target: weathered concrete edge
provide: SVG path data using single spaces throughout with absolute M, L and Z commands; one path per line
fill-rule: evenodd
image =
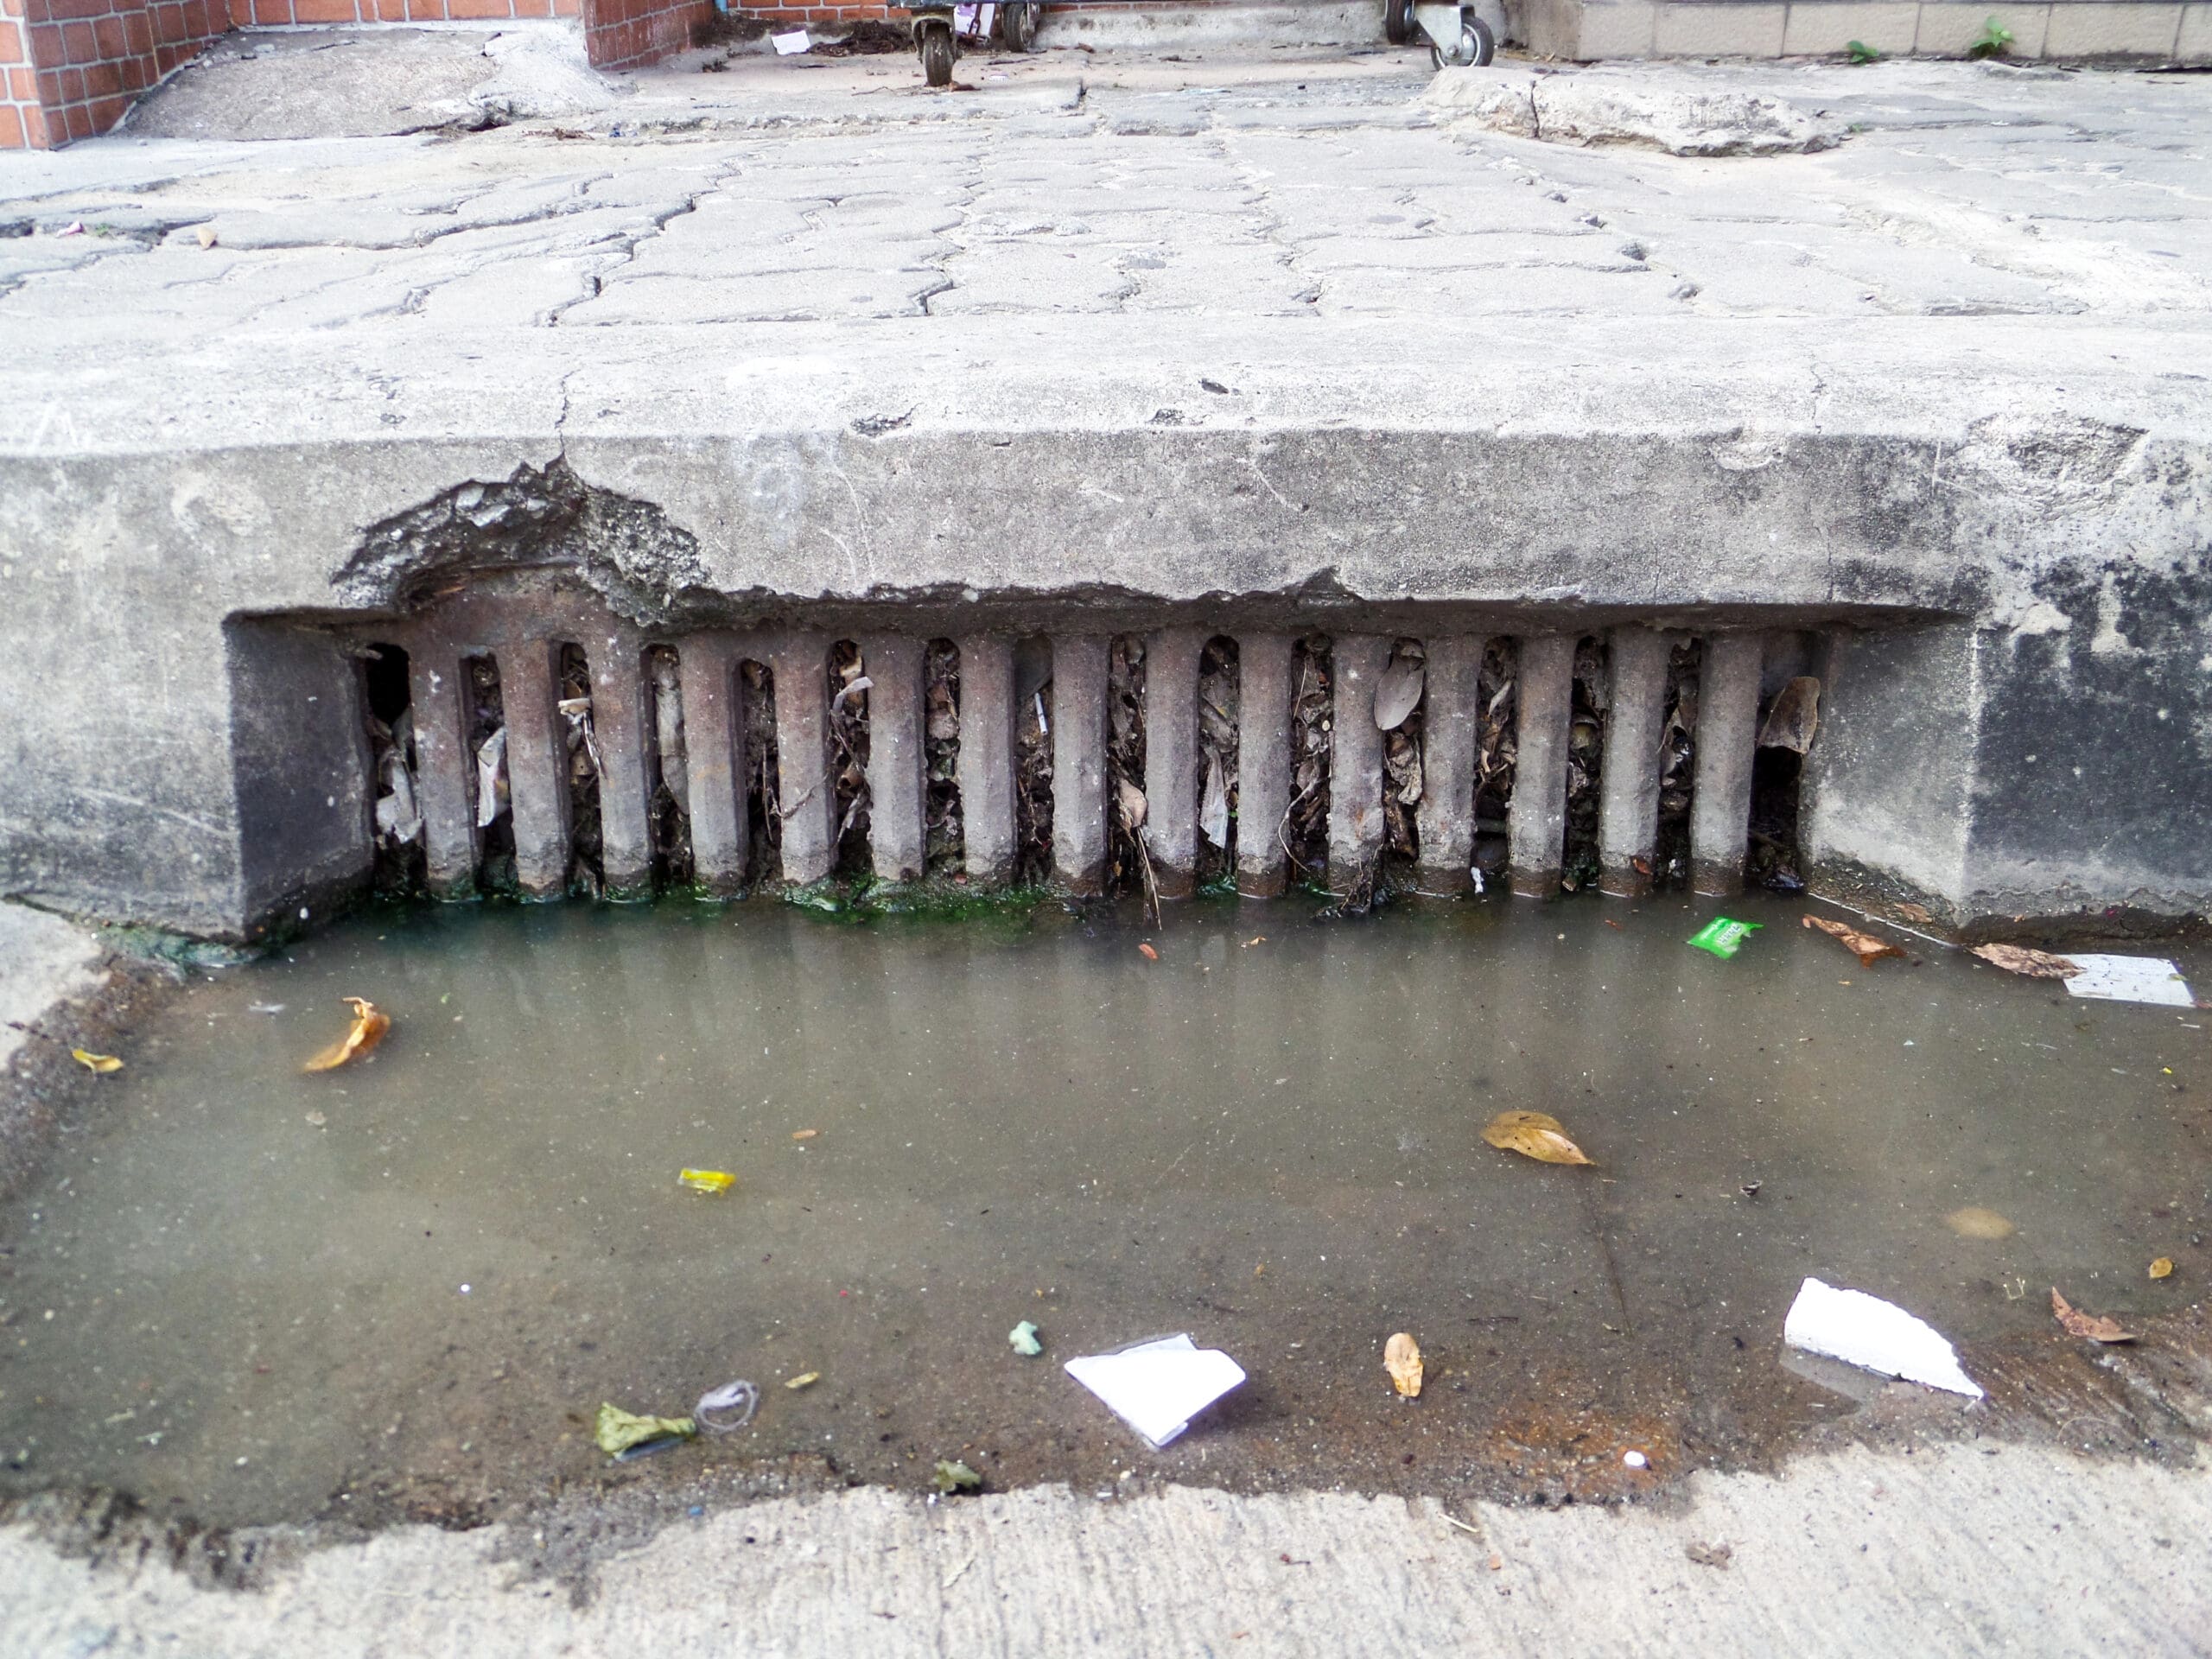
M 1696 1475 L 1687 1499 L 1623 1510 L 1470 1505 L 1455 1516 L 1434 1501 L 1325 1493 L 1250 1497 L 1171 1485 L 1109 1503 L 1049 1487 L 938 1504 L 877 1489 L 759 1503 L 668 1522 L 647 1539 L 620 1525 L 556 1567 L 526 1524 L 455 1533 L 414 1526 L 319 1548 L 311 1532 L 232 1534 L 213 1564 L 141 1527 L 0 1527 L 0 1644 L 30 1659 L 93 1649 L 219 1651 L 238 1659 L 393 1653 L 484 1659 L 550 1651 L 822 1655 L 1212 1653 L 1401 1655 L 1446 1646 L 1458 1652 L 1633 1654 L 1970 1655 L 2000 1648 L 2054 1655 L 2184 1654 L 2212 1623 L 2212 1472 L 1971 1442 L 1884 1452 L 1861 1448 L 1804 1456 L 1779 1475 Z

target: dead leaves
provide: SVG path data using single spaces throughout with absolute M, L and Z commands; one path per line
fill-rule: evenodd
M 79 1063 L 97 1074 L 111 1074 L 123 1069 L 124 1062 L 117 1057 L 97 1054 L 79 1047 L 71 1049 L 72 1057 Z
M 1148 960 L 1155 962 L 1160 960 L 1159 953 L 1154 947 L 1148 943 L 1140 943 L 1138 949 L 1141 954 Z
M 2065 957 L 2028 948 L 1999 944 L 1991 944 L 1973 947 L 1972 955 L 2008 971 L 2032 978 L 2063 980 L 2071 978 L 2083 971 L 2080 965 Z
M 1802 918 L 1802 926 L 1818 930 L 1837 939 L 1858 957 L 1862 967 L 1870 968 L 1878 961 L 1886 957 L 1904 957 L 1907 954 L 1903 949 L 1872 935 L 1857 931 L 1842 923 L 1808 915 Z
M 1542 1163 L 1573 1166 L 1592 1166 L 1594 1162 L 1565 1133 L 1558 1120 L 1544 1113 L 1516 1110 L 1498 1113 L 1483 1130 L 1483 1139 L 1496 1148 L 1516 1152 Z
M 353 996 L 342 999 L 355 1009 L 353 1023 L 344 1039 L 321 1052 L 308 1062 L 304 1069 L 311 1073 L 334 1070 L 372 1051 L 391 1028 L 391 1020 L 368 1001 Z
M 1423 1359 L 1418 1343 L 1409 1332 L 1400 1332 L 1388 1338 L 1384 1352 L 1384 1365 L 1399 1395 L 1410 1398 L 1418 1396 L 1421 1390 L 1423 1377 Z
M 2148 1268 L 2148 1276 L 2154 1281 L 2165 1279 L 2172 1274 L 2176 1266 L 2171 1258 L 2163 1256 L 2152 1261 Z
M 2074 1308 L 2054 1286 L 2050 1292 L 2054 1315 L 2069 1334 L 2104 1344 L 2126 1343 L 2136 1340 L 2134 1334 L 2126 1331 L 2111 1317 L 2092 1315 Z

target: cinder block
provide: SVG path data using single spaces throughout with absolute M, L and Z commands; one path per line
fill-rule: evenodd
M 2212 63 L 2212 4 L 2198 3 L 2183 7 L 2175 56 L 2179 61 L 2190 64 Z
M 2183 7 L 2179 4 L 2114 3 L 2110 0 L 2074 0 L 2052 5 L 2041 55 L 2047 59 L 2133 58 L 2164 62 L 2173 58 L 2181 28 Z
M 1573 56 L 1586 60 L 1645 58 L 1653 54 L 1657 8 L 1648 0 L 1594 0 L 1582 7 Z
M 1859 41 L 1886 55 L 1907 55 L 1914 49 L 1920 8 L 1916 0 L 1794 0 L 1789 9 L 1783 49 L 1785 56 L 1840 54 L 1853 41 Z
M 1654 27 L 1654 53 L 1660 57 L 1732 57 L 1770 58 L 1781 56 L 1788 8 L 1785 4 L 1725 3 L 1667 3 L 1656 7 Z
M 1982 34 L 1986 21 L 1993 16 L 2016 37 L 2008 55 L 2017 60 L 2031 60 L 2041 56 L 2050 9 L 2049 5 L 1993 5 L 1981 3 L 1923 3 L 1913 48 L 1917 56 L 1963 57 Z

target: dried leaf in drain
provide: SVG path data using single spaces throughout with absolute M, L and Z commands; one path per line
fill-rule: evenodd
M 1421 701 L 1425 681 L 1425 664 L 1403 655 L 1394 655 L 1378 677 L 1373 696 L 1373 716 L 1376 726 L 1384 732 L 1395 730 L 1411 715 Z
M 1878 961 L 1886 957 L 1904 957 L 1907 954 L 1902 948 L 1869 934 L 1857 931 L 1842 923 L 1808 915 L 1802 918 L 1802 926 L 1821 931 L 1837 939 L 1858 956 L 1862 967 L 1870 968 Z
M 1558 1165 L 1588 1166 L 1595 1163 L 1564 1132 L 1559 1121 L 1547 1114 L 1520 1109 L 1498 1113 L 1484 1129 L 1483 1137 L 1487 1143 L 1500 1149 L 1513 1151 L 1539 1161 Z
M 96 1073 L 108 1074 L 122 1070 L 124 1062 L 117 1057 L 96 1054 L 81 1048 L 72 1048 L 71 1056 L 79 1064 Z
M 2067 1332 L 2075 1336 L 2106 1344 L 2131 1342 L 2136 1339 L 2133 1334 L 2126 1332 L 2111 1317 L 2092 1315 L 2074 1308 L 2054 1286 L 2050 1292 L 2054 1315 Z
M 1757 747 L 1785 748 L 1802 754 L 1808 752 L 1818 726 L 1818 703 L 1821 683 L 1815 677 L 1801 677 L 1789 681 L 1776 696 L 1757 739 Z
M 2081 965 L 2063 956 L 2024 947 L 1999 944 L 1992 944 L 1974 947 L 1971 954 L 2005 970 L 2032 978 L 2065 980 L 2082 973 Z
M 316 1054 L 303 1068 L 312 1073 L 336 1069 L 374 1048 L 391 1028 L 391 1018 L 369 1001 L 354 996 L 341 999 L 354 1008 L 354 1021 L 344 1039 Z
M 1417 1397 L 1421 1390 L 1423 1377 L 1423 1359 L 1417 1340 L 1408 1332 L 1394 1333 L 1388 1340 L 1384 1353 L 1385 1367 L 1398 1393 L 1408 1397 Z
M 1124 777 L 1116 780 L 1117 808 L 1124 830 L 1133 834 L 1145 823 L 1147 812 L 1147 800 L 1142 791 Z

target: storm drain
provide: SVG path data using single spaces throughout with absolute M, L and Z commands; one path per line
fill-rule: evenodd
M 1630 623 L 1593 631 L 1397 632 L 1172 625 L 1150 631 L 967 633 L 639 628 L 590 607 L 550 617 L 545 606 L 479 594 L 366 634 L 358 632 L 381 885 L 448 898 L 482 892 L 621 898 L 686 888 L 716 896 L 847 877 L 907 884 L 931 876 L 985 887 L 1047 882 L 1077 896 L 1128 890 L 1168 899 L 1217 886 L 1264 898 L 1304 885 L 1359 906 L 1384 887 L 1450 894 L 1502 883 L 1531 896 L 1592 886 L 1627 896 L 1675 884 L 1723 894 L 1753 879 L 1794 887 L 1796 765 L 1817 721 L 1817 636 L 1738 627 L 1699 632 Z

